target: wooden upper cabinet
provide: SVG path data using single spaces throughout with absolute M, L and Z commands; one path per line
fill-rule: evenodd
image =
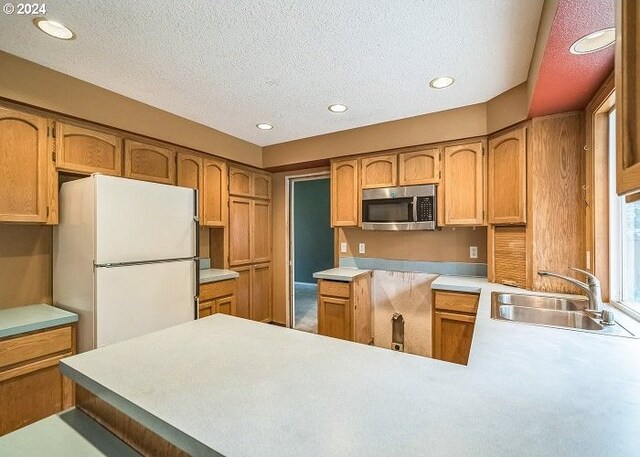
M 203 190 L 201 194 L 201 200 L 203 208 L 203 213 L 201 225 L 205 226 L 214 227 L 225 226 L 227 222 L 228 204 L 227 171 L 227 166 L 224 161 L 209 159 L 204 159 L 203 164 Z
M 474 143 L 448 146 L 444 148 L 444 216 L 446 225 L 484 225 L 484 166 L 483 153 L 484 145 L 482 140 Z
M 353 160 L 333 161 L 331 164 L 331 222 L 333 227 L 354 227 L 359 225 L 360 199 L 358 174 L 358 159 Z
M 229 167 L 229 194 L 232 195 L 249 197 L 252 196 L 252 173 L 245 169 L 234 167 Z
M 256 198 L 267 199 L 271 199 L 271 177 L 266 174 L 256 173 L 252 173 L 252 195 Z
M 179 152 L 177 155 L 177 168 L 176 172 L 177 174 L 176 183 L 178 186 L 187 187 L 199 190 L 201 192 L 203 187 L 202 180 L 202 172 L 203 162 L 201 157 L 191 154 Z
M 45 223 L 47 219 L 48 189 L 48 165 L 50 161 L 47 147 L 48 141 L 48 119 L 7 109 L 0 108 L 0 221 Z
M 361 159 L 361 171 L 362 189 L 388 187 L 392 187 L 397 185 L 397 155 L 393 154 L 391 155 L 368 157 Z
M 251 303 L 250 307 L 251 319 L 262 322 L 270 322 L 272 314 L 271 274 L 271 267 L 270 263 L 253 265 L 251 269 Z
M 252 231 L 252 208 L 253 200 L 240 197 L 229 197 L 229 265 L 234 266 L 252 263 L 252 249 L 251 245 Z
M 250 244 L 251 246 L 251 258 L 252 262 L 267 262 L 271 260 L 271 206 L 270 202 L 256 200 L 251 202 L 251 226 L 252 224 L 251 233 L 252 239 Z
M 488 222 L 492 224 L 517 224 L 526 222 L 526 157 L 527 147 L 526 126 L 491 139 L 488 145 Z
M 100 132 L 61 122 L 56 122 L 56 165 L 58 169 L 85 174 L 98 173 L 117 176 L 122 176 L 122 139 L 114 135 Z
M 130 178 L 167 184 L 175 184 L 175 152 L 170 149 L 142 143 L 130 140 L 125 140 L 125 153 L 124 176 Z
M 439 148 L 432 148 L 424 150 L 400 154 L 398 158 L 399 164 L 399 180 L 398 185 L 402 186 L 411 185 L 436 184 L 440 182 L 440 152 Z
M 637 52 L 640 47 L 640 5 L 637 1 L 616 0 L 616 48 L 615 59 L 616 119 L 617 191 L 619 195 L 640 191 L 640 57 Z

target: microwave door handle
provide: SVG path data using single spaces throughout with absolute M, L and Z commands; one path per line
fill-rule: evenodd
M 419 197 L 415 196 L 413 198 L 413 222 L 418 222 L 418 210 L 417 208 L 418 198 Z

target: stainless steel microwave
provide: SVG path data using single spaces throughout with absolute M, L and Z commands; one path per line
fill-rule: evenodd
M 437 209 L 436 204 L 436 185 L 419 185 L 417 186 L 410 186 L 370 189 L 362 190 L 362 228 L 366 230 L 388 230 L 392 231 L 413 230 L 433 230 L 437 229 L 436 220 Z

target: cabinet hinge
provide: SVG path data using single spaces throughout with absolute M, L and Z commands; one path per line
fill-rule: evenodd
M 55 150 L 52 150 L 52 160 L 55 164 L 57 157 L 57 155 Z
M 46 217 L 48 218 L 50 214 L 50 208 L 51 207 L 47 206 Z
M 485 218 L 485 212 L 483 209 L 482 214 L 482 219 L 484 222 Z
M 440 180 L 442 177 L 442 173 L 443 172 L 439 171 L 439 176 Z

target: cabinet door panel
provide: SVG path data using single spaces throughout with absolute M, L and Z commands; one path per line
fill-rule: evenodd
M 175 152 L 169 149 L 137 142 L 129 140 L 125 140 L 125 157 L 124 176 L 130 178 L 161 183 L 168 184 L 174 184 L 175 180 Z
M 444 184 L 445 188 L 444 197 L 445 202 L 444 215 L 446 225 L 482 225 L 484 221 L 484 197 L 483 146 L 483 142 L 444 147 Z
M 238 272 L 240 277 L 236 278 L 235 301 L 235 305 L 236 309 L 235 314 L 236 316 L 248 319 L 251 318 L 251 300 L 252 296 L 251 291 L 251 274 L 252 266 L 247 266 L 245 267 L 240 267 L 232 268 L 232 270 Z
M 434 358 L 460 364 L 467 364 L 471 346 L 475 321 L 475 317 L 470 315 L 450 313 L 436 311 L 434 314 Z
M 227 297 L 223 297 L 216 300 L 216 312 L 229 315 L 236 315 L 235 296 L 228 296 Z
M 489 223 L 496 224 L 526 223 L 526 127 L 510 132 L 489 140 L 488 155 L 488 217 Z
M 435 184 L 439 182 L 440 166 L 439 156 L 440 152 L 438 148 L 433 148 L 425 150 L 399 154 L 399 186 L 410 185 Z
M 267 175 L 257 173 L 253 173 L 252 176 L 253 184 L 252 182 L 253 196 L 257 198 L 267 199 L 271 199 L 271 177 Z
M 252 231 L 252 200 L 238 197 L 230 197 L 229 220 L 229 264 L 232 266 L 251 263 L 252 259 L 252 249 L 251 245 Z
M 361 166 L 362 188 L 365 189 L 369 188 L 392 187 L 397 185 L 397 155 L 387 155 L 385 156 L 379 156 L 361 159 Z
M 202 189 L 202 159 L 199 157 L 194 155 L 183 153 L 177 153 L 177 175 L 176 184 L 179 186 L 192 188 L 201 191 Z
M 268 202 L 258 200 L 251 203 L 252 213 L 251 221 L 252 227 L 251 231 L 253 239 L 251 243 L 252 253 L 251 258 L 254 263 L 271 261 L 271 204 Z
M 49 157 L 47 149 L 47 119 L 6 109 L 0 107 L 0 221 L 19 222 L 47 222 L 48 166 Z
M 56 166 L 60 169 L 74 172 L 90 174 L 95 172 L 122 177 L 122 139 L 114 135 L 96 131 L 60 122 L 56 122 Z
M 350 303 L 349 299 L 324 296 L 319 296 L 318 317 L 318 333 L 322 335 L 348 340 L 352 340 L 351 327 L 351 317 Z
M 216 301 L 214 300 L 208 300 L 206 301 L 202 301 L 199 305 L 199 309 L 198 318 L 201 318 L 209 316 L 215 313 L 215 309 Z
M 349 160 L 345 161 L 332 162 L 331 167 L 331 218 L 333 227 L 341 226 L 346 227 L 359 225 L 360 198 L 358 178 L 358 160 Z
M 203 218 L 202 225 L 214 227 L 219 226 L 224 226 L 227 221 L 228 195 L 227 192 L 227 171 L 225 162 L 211 159 L 204 159 L 204 187 L 202 195 L 203 209 Z
M 229 167 L 229 191 L 230 195 L 245 196 L 252 196 L 252 173 L 247 170 L 233 167 Z
M 271 268 L 270 264 L 261 264 L 252 266 L 251 291 L 251 319 L 263 322 L 271 322 Z

